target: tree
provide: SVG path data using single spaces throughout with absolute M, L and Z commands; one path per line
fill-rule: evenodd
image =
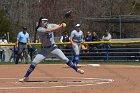
M 1 31 L 0 35 L 2 36 L 3 34 L 7 34 L 7 32 L 9 32 L 11 36 L 10 39 L 12 42 L 14 40 L 14 36 L 13 38 L 14 32 L 13 34 L 11 27 L 12 29 L 10 21 L 7 19 L 6 18 L 5 13 L 1 8 L 0 10 L 0 33 Z

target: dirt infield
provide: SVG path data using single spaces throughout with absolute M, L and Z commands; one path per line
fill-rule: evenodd
M 66 67 L 66 65 L 62 64 L 57 65 L 45 64 L 39 64 L 35 70 L 31 75 L 29 80 L 31 81 L 22 83 L 18 82 L 18 79 L 23 76 L 27 69 L 28 69 L 29 65 L 24 65 L 18 64 L 20 65 L 0 65 L 0 93 L 139 93 L 140 91 L 140 66 L 126 65 L 103 65 L 96 67 L 84 65 L 83 64 L 81 68 L 85 70 L 85 74 L 81 75 L 82 74 L 77 73 L 70 68 Z

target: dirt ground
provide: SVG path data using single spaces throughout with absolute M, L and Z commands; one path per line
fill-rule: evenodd
M 85 70 L 85 74 L 80 74 L 75 72 L 75 71 L 68 67 L 64 64 L 53 65 L 49 64 L 39 64 L 32 74 L 30 76 L 30 81 L 28 82 L 23 82 L 25 83 L 18 82 L 18 79 L 22 77 L 25 73 L 29 66 L 30 65 L 26 65 L 20 64 L 18 65 L 0 65 L 0 93 L 140 93 L 140 66 L 128 65 L 102 65 L 98 67 L 88 66 L 86 65 L 82 65 L 81 69 Z

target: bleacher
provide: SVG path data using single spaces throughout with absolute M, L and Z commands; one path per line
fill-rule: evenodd
M 130 44 L 128 45 L 111 45 L 111 47 L 109 48 L 97 48 L 90 50 L 92 51 L 86 50 L 81 50 L 80 59 L 80 61 L 139 61 L 140 57 L 140 45 L 138 44 Z M 72 55 L 73 55 L 72 49 L 62 49 L 62 50 L 66 55 L 69 59 L 72 59 Z
M 86 50 L 81 50 L 80 59 L 80 61 L 94 61 L 92 62 L 97 61 L 140 61 L 140 44 L 111 44 L 110 48 L 95 48 L 90 51 Z M 72 59 L 72 55 L 73 55 L 72 49 L 62 49 L 62 50 L 66 55 L 69 59 Z M 133 38 L 131 39 L 114 39 L 111 41 L 126 41 L 135 40 L 139 40 L 139 38 Z M 53 59 L 55 59 L 54 57 Z
M 128 45 L 119 46 L 115 45 L 111 45 L 111 47 L 107 49 L 103 48 L 105 49 L 97 49 L 93 50 L 90 54 L 89 52 L 90 58 L 89 62 L 90 60 L 95 61 L 138 61 L 140 56 L 139 57 L 140 50 L 137 45 L 134 46 L 133 44 L 133 47 Z M 82 56 L 84 57 L 82 53 L 81 56 L 82 58 Z M 84 54 L 84 55 L 88 55 L 89 54 Z M 83 57 L 82 59 L 84 59 Z

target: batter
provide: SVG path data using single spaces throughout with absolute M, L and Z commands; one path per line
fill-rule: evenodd
M 39 20 L 39 25 L 37 29 L 38 34 L 40 38 L 42 44 L 41 47 L 41 51 L 36 56 L 32 62 L 29 68 L 23 78 L 19 79 L 20 82 L 24 82 L 28 81 L 29 78 L 28 78 L 32 71 L 34 70 L 38 63 L 39 63 L 43 60 L 51 53 L 58 57 L 63 61 L 67 63 L 66 64 L 72 68 L 77 72 L 81 74 L 85 73 L 84 72 L 84 70 L 77 68 L 78 67 L 74 65 L 72 61 L 68 59 L 60 49 L 59 50 L 55 44 L 53 31 L 54 32 L 59 31 L 59 29 L 64 28 L 65 23 L 59 24 L 61 25 L 54 24 L 50 24 L 48 23 L 48 19 L 44 17 L 41 17 Z

